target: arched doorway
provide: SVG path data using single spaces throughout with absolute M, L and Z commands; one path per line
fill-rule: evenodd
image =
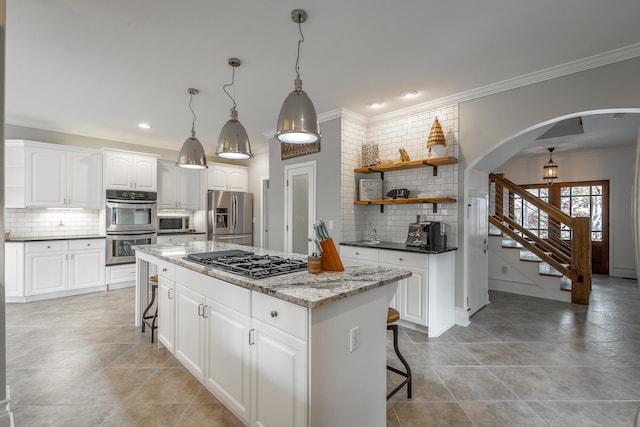
M 615 126 L 622 127 L 629 124 L 635 132 L 626 135 L 629 154 L 635 159 L 635 147 L 640 126 L 640 109 L 608 109 L 573 113 L 533 125 L 501 141 L 467 167 L 464 174 L 464 199 L 467 206 L 474 197 L 488 197 L 488 174 L 495 171 L 516 156 L 540 157 L 550 145 L 562 147 L 559 151 L 567 155 L 575 150 L 588 149 L 606 151 L 606 147 L 623 145 L 617 139 L 619 135 Z M 635 232 L 637 215 L 631 216 L 631 206 L 637 209 L 638 203 L 637 198 L 632 202 L 629 197 L 632 187 L 637 188 L 638 175 L 630 172 L 626 182 L 614 181 L 612 185 L 619 187 L 625 185 L 630 189 L 625 195 L 614 194 L 611 203 L 614 207 L 616 202 L 623 202 L 626 196 L 629 208 L 626 221 L 623 215 L 614 215 L 612 227 L 616 227 L 618 235 L 614 234 L 610 243 L 612 256 L 618 255 L 624 262 L 612 270 L 609 274 L 630 277 L 631 271 L 635 278 L 638 262 L 635 257 L 637 244 L 631 237 Z M 464 290 L 468 308 L 480 306 L 484 301 L 474 303 L 473 299 L 482 298 L 488 288 L 488 283 L 472 273 L 478 272 L 477 262 L 483 262 L 478 252 L 483 247 L 470 240 L 475 234 L 473 230 L 473 220 L 465 215 L 464 223 L 465 249 L 463 258 L 464 270 Z M 543 137 L 561 123 L 582 118 L 585 124 L 604 117 L 609 118 L 611 127 L 597 132 L 593 129 L 583 129 L 583 135 L 561 135 L 548 138 Z M 542 163 L 530 162 L 529 166 L 539 173 L 538 182 L 542 181 Z M 588 173 L 590 166 L 589 161 L 582 166 Z M 591 159 L 591 164 L 598 163 L 602 157 Z M 579 145 L 580 141 L 585 142 L 587 148 Z M 624 238 L 628 239 L 624 245 L 619 245 Z M 637 170 L 639 166 L 635 166 L 630 169 Z M 558 157 L 554 150 L 554 160 Z M 625 247 L 629 248 L 625 257 Z M 600 169 L 608 166 L 598 165 Z M 489 261 L 484 256 L 485 263 Z

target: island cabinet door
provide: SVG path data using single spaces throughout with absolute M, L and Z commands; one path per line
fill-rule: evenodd
M 207 323 L 206 386 L 237 416 L 246 424 L 249 424 L 251 362 L 251 350 L 249 342 L 249 332 L 251 325 L 250 317 L 215 301 L 207 299 L 208 312 L 207 317 Z
M 176 297 L 175 305 L 176 313 L 175 348 L 175 357 L 198 379 L 204 382 L 204 361 L 205 357 L 204 338 L 206 305 L 204 296 L 176 283 L 175 291 Z
M 175 332 L 175 283 L 165 276 L 159 275 L 158 280 L 158 341 L 162 343 L 168 351 L 174 354 L 175 350 L 174 342 Z
M 251 339 L 252 345 L 252 397 L 251 426 L 258 427 L 303 427 L 308 425 L 307 418 L 307 377 L 307 343 L 289 334 L 260 321 L 253 319 Z

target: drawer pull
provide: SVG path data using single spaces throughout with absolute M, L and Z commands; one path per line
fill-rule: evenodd
M 167 272 L 167 268 L 163 268 L 162 270 L 163 272 Z
M 278 312 L 276 310 L 272 310 L 270 314 L 272 318 L 276 318 L 278 316 Z
M 50 248 L 52 247 L 49 245 L 47 245 L 48 250 Z
M 397 259 L 400 261 L 404 261 L 404 259 L 400 257 L 400 258 Z
M 359 252 L 355 252 L 355 255 L 360 255 L 360 253 Z
M 89 243 L 87 243 L 86 246 L 91 246 L 91 244 Z

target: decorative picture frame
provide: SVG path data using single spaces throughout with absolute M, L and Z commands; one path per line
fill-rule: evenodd
M 281 153 L 281 160 L 285 160 L 297 157 L 303 156 L 320 152 L 320 141 L 315 142 L 307 144 L 300 144 L 280 143 Z
M 359 201 L 374 200 L 381 200 L 383 192 L 383 183 L 382 179 L 359 179 Z

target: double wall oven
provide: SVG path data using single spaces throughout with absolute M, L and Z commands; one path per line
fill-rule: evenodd
M 157 243 L 157 193 L 151 192 L 114 190 L 106 190 L 106 264 L 111 265 L 131 263 L 135 263 L 135 252 L 131 247 L 136 245 L 153 244 Z

